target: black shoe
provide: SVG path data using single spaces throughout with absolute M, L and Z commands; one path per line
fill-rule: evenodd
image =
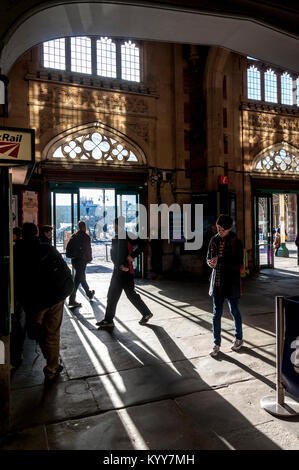
M 151 313 L 144 315 L 140 321 L 139 320 L 139 324 L 143 325 L 147 323 L 149 320 L 149 319 L 153 317 L 153 314 Z
M 45 385 L 48 385 L 54 382 L 57 377 L 59 376 L 63 369 L 63 365 L 59 365 L 54 373 L 48 370 L 46 366 L 43 370 L 45 377 Z
M 89 300 L 92 300 L 95 294 L 95 291 L 93 290 L 91 291 L 90 292 L 88 296 Z
M 100 327 L 97 329 L 113 328 L 114 328 L 115 324 L 114 326 L 113 320 L 112 322 L 108 322 L 107 320 L 103 320 L 101 321 L 96 323 L 97 327 L 98 326 Z
M 82 307 L 82 304 L 75 301 L 73 302 L 70 301 L 68 305 L 70 309 L 71 308 Z

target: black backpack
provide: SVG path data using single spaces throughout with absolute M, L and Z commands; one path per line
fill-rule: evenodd
M 42 277 L 47 283 L 49 291 L 55 302 L 59 302 L 67 298 L 72 293 L 74 286 L 74 284 L 71 271 L 59 252 L 53 247 L 46 244 L 41 244 L 40 272 Z
M 296 246 L 299 247 L 299 234 L 298 234 L 295 241 Z
M 78 234 L 74 234 L 70 239 L 66 247 L 66 257 L 69 258 L 78 258 L 82 257 L 83 250 L 83 246 L 82 242 L 77 235 Z

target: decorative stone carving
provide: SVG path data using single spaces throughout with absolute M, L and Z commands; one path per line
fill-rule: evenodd
M 266 114 L 248 113 L 248 124 L 249 128 L 260 128 L 268 130 L 272 130 L 295 132 L 299 132 L 299 118 L 290 118 L 285 116 Z
M 77 87 L 75 86 L 66 88 L 61 85 L 56 86 L 43 83 L 39 83 L 34 85 L 31 89 L 30 98 L 30 104 L 43 105 L 50 105 L 56 107 L 64 107 L 76 109 L 92 110 L 98 112 L 145 115 L 149 110 L 149 106 L 147 100 L 142 97 L 102 91 Z

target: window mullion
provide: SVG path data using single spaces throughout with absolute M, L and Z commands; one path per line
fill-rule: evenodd
M 265 72 L 264 70 L 260 70 L 261 86 L 261 100 L 264 101 L 265 101 Z
M 97 37 L 91 37 L 91 54 L 92 70 L 92 74 L 93 76 L 97 76 Z
M 121 40 L 116 40 L 116 69 L 117 79 L 121 79 L 122 78 L 121 73 Z
M 276 71 L 277 83 L 277 103 L 281 104 L 282 97 L 281 88 L 281 74 L 277 72 Z
M 66 70 L 67 72 L 71 72 L 71 39 L 70 37 L 66 37 L 65 40 L 65 52 Z

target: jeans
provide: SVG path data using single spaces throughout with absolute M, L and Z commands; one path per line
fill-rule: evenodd
M 91 295 L 90 294 L 90 290 L 86 280 L 86 272 L 85 274 L 86 266 L 86 262 L 80 259 L 72 259 L 72 265 L 74 269 L 75 273 L 74 282 L 74 289 L 70 297 L 70 302 L 74 302 L 75 300 L 77 291 L 80 284 L 81 284 L 87 296 Z
M 126 272 L 120 272 L 114 271 L 111 280 L 110 286 L 108 292 L 107 304 L 105 316 L 105 321 L 112 322 L 115 315 L 116 309 L 117 304 L 123 290 L 125 291 L 126 295 L 130 301 L 139 312 L 144 316 L 150 314 L 151 312 L 141 298 L 139 294 L 137 294 L 135 290 L 134 279 L 134 275 Z
M 225 298 L 220 296 L 213 296 L 213 327 L 214 343 L 219 346 L 221 345 L 221 319 L 223 311 L 223 305 Z M 242 326 L 242 320 L 240 312 L 238 306 L 238 298 L 228 298 L 227 300 L 231 315 L 234 319 L 235 329 L 235 338 L 241 341 L 243 337 Z

